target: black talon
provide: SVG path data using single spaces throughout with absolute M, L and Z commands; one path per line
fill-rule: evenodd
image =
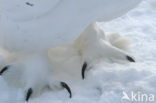
M 65 90 L 66 88 L 69 93 L 71 95 L 69 97 L 71 98 L 72 97 L 72 93 L 70 88 L 69 87 L 65 82 L 61 82 L 61 86 L 65 88 Z
M 132 57 L 128 56 L 126 56 L 127 60 L 129 60 L 131 62 L 135 62 L 135 61 Z
M 87 63 L 85 61 L 82 67 L 82 73 L 81 71 L 82 75 L 82 79 L 86 78 L 85 77 L 85 71 L 87 67 Z
M 32 88 L 29 88 L 27 92 L 26 99 L 26 101 L 28 101 L 33 92 Z
M 9 66 L 5 66 L 0 72 L 0 76 L 1 75 L 7 70 L 8 70 Z

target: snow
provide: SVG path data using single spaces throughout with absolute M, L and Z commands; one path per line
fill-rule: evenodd
M 137 92 L 138 91 L 149 94 L 154 94 L 156 97 L 156 71 L 155 69 L 156 65 L 155 61 L 156 61 L 156 22 L 156 0 L 147 0 L 142 2 L 139 6 L 120 18 L 115 19 L 109 22 L 103 22 L 99 24 L 104 31 L 116 32 L 124 36 L 127 36 L 133 39 L 133 44 L 130 52 L 136 56 L 136 63 L 121 64 L 115 63 L 106 62 L 104 61 L 96 65 L 90 70 L 86 73 L 87 75 L 85 80 L 81 80 L 80 76 L 76 79 L 77 75 L 73 78 L 73 75 L 69 75 L 68 79 L 71 78 L 70 83 L 71 88 L 73 93 L 73 98 L 69 98 L 67 93 L 65 90 L 57 91 L 49 91 L 44 93 L 40 96 L 32 99 L 30 99 L 29 103 L 52 103 L 50 102 L 59 103 L 132 103 L 131 101 L 121 100 L 122 96 L 122 92 L 125 91 L 129 96 L 131 91 Z M 0 103 L 23 103 L 23 90 L 14 88 L 9 86 L 1 76 L 0 79 Z M 69 60 L 68 65 L 70 64 L 69 62 L 73 63 L 76 61 L 75 57 L 70 57 Z M 145 102 L 148 103 L 156 103 L 156 98 L 154 102 Z M 144 103 L 142 102 L 132 102 L 135 103 Z M 69 68 L 72 69 L 78 69 L 76 68 Z M 79 70 L 74 70 L 77 71 Z

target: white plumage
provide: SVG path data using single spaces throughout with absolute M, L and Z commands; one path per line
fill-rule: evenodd
M 88 27 L 87 26 L 81 34 L 76 40 L 71 43 L 67 45 L 61 46 L 54 48 L 49 49 L 48 52 L 52 64 L 54 68 L 58 68 L 55 70 L 54 69 L 55 74 L 59 74 L 55 76 L 57 76 L 62 79 L 65 80 L 65 78 L 68 78 L 69 81 L 70 79 L 67 74 L 73 75 L 73 77 L 71 78 L 78 77 L 80 78 L 81 70 L 82 67 L 84 62 L 86 62 L 88 66 L 87 69 L 91 68 L 93 66 L 102 59 L 103 60 L 107 60 L 117 62 L 123 62 L 127 61 L 134 62 L 134 57 L 133 57 L 128 53 L 127 52 L 129 48 L 131 43 L 129 38 L 121 36 L 118 34 L 117 33 L 105 32 L 98 26 L 96 22 L 93 23 L 91 23 Z M 128 56 L 132 59 L 132 61 L 127 59 L 127 55 Z M 61 73 L 64 72 L 64 74 Z
M 65 81 L 69 83 L 73 78 L 80 79 L 81 73 L 81 68 L 82 70 L 82 77 L 84 80 L 85 70 L 90 68 L 96 64 L 98 60 L 102 58 L 105 59 L 114 60 L 114 59 L 118 60 L 134 62 L 134 59 L 127 53 L 124 50 L 129 47 L 128 41 L 125 40 L 129 40 L 128 39 L 117 34 L 111 33 L 106 33 L 100 29 L 100 28 L 96 23 L 92 23 L 87 27 L 75 41 L 67 45 L 61 46 L 56 48 L 52 48 L 44 51 L 39 51 L 35 53 L 21 54 L 20 53 L 10 54 L 8 59 L 11 59 L 8 63 L 7 69 L 5 70 L 6 67 L 1 70 L 5 72 L 1 72 L 1 74 L 10 85 L 13 85 L 17 87 L 23 88 L 27 91 L 32 88 L 33 92 L 32 96 L 35 96 L 40 94 L 46 88 L 57 89 L 54 87 L 61 88 L 62 88 L 60 80 L 61 81 Z M 83 68 L 83 62 L 87 64 L 86 68 Z M 122 45 L 123 42 L 126 45 Z M 128 55 L 130 59 L 127 58 Z M 73 76 L 72 78 L 70 77 Z
M 12 1 L 8 0 L 0 0 L 0 11 L 1 9 L 0 28 L 2 33 L 0 33 L 0 45 L 6 49 L 12 51 L 17 52 L 27 52 L 40 50 L 55 47 L 60 45 L 64 45 L 70 43 L 76 39 L 84 29 L 86 27 L 92 22 L 97 20 L 98 21 L 106 21 L 111 20 L 124 14 L 137 5 L 141 0 L 32 0 L 28 2 L 34 5 L 32 6 L 25 4 L 29 1 L 23 0 L 16 0 Z
M 53 0 L 55 1 L 48 0 L 42 1 L 36 0 L 32 0 L 31 3 L 19 0 L 15 0 L 19 2 L 9 1 L 10 6 L 6 6 L 7 0 L 0 0 L 0 6 L 2 11 L 1 18 L 0 27 L 1 31 L 0 36 L 0 44 L 2 48 L 8 51 L 9 56 L 4 64 L 10 64 L 9 69 L 1 73 L 8 82 L 20 86 L 17 84 L 22 84 L 21 88 L 22 87 L 28 91 L 27 95 L 31 94 L 33 88 L 33 95 L 37 95 L 43 88 L 48 87 L 52 88 L 56 86 L 60 88 L 64 86 L 68 88 L 64 83 L 57 81 L 65 79 L 62 75 L 66 72 L 64 72 L 67 68 L 75 68 L 80 71 L 84 69 L 84 63 L 88 64 L 85 69 L 91 68 L 94 64 L 94 62 L 101 58 L 114 60 L 114 59 L 127 61 L 134 62 L 134 59 L 127 53 L 123 50 L 126 50 L 129 44 L 126 39 L 117 34 L 103 32 L 97 25 L 96 23 L 89 25 L 92 22 L 96 20 L 102 20 L 107 21 L 119 16 L 125 13 L 139 3 L 142 0 L 99 0 L 93 1 L 85 0 L 70 0 L 66 1 L 62 0 Z M 74 57 L 76 61 L 74 65 L 65 61 L 70 58 Z M 54 71 L 61 70 L 61 77 L 59 78 L 60 74 Z M 84 74 L 82 74 L 83 79 L 84 78 Z M 42 8 L 47 5 L 44 9 Z M 84 29 L 87 25 L 88 27 Z M 82 34 L 79 36 L 80 32 Z

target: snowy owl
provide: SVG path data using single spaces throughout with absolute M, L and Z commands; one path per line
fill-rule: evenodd
M 7 59 L 6 64 L 7 64 L 2 70 L 1 68 L 0 74 L 4 79 L 8 81 L 9 85 L 13 85 L 17 87 L 21 87 L 25 89 L 26 93 L 25 101 L 29 101 L 29 97 L 33 97 L 38 95 L 41 94 L 44 89 L 52 89 L 50 90 L 57 89 L 66 88 L 70 95 L 70 99 L 72 97 L 72 93 L 70 88 L 67 84 L 67 83 L 56 80 L 54 76 L 52 75 L 53 71 L 53 61 L 54 61 L 61 57 L 63 58 L 67 57 L 67 56 L 77 55 L 80 59 L 78 62 L 82 70 L 82 74 L 80 74 L 84 80 L 85 76 L 85 70 L 90 68 L 94 65 L 97 60 L 101 58 L 113 60 L 119 60 L 131 62 L 135 62 L 135 61 L 134 57 L 127 53 L 126 50 L 129 46 L 129 39 L 125 37 L 120 36 L 119 34 L 113 33 L 104 32 L 97 24 L 98 23 L 94 22 L 89 25 L 75 41 L 70 44 L 60 47 L 60 50 L 53 48 L 46 50 L 34 53 L 24 54 L 24 55 L 19 53 L 17 54 L 10 54 L 10 55 Z M 71 51 L 69 55 L 66 53 L 68 52 L 64 52 L 63 49 Z M 60 69 L 56 65 L 55 69 Z M 61 61 L 59 65 L 63 65 Z
M 78 62 L 82 70 L 82 78 L 85 79 L 85 70 L 91 68 L 95 61 L 102 57 L 103 58 L 123 60 L 133 62 L 135 62 L 134 58 L 131 55 L 124 51 L 128 46 L 127 41 L 119 35 L 110 33 L 105 33 L 94 23 L 90 25 L 89 24 L 94 21 L 106 21 L 111 20 L 124 14 L 137 5 L 141 0 L 92 0 L 94 1 L 86 0 L 67 0 L 69 1 L 61 0 L 33 0 L 33 5 L 31 2 L 27 2 L 19 0 L 12 1 L 8 0 L 0 0 L 0 9 L 2 12 L 0 16 L 0 45 L 2 49 L 0 51 L 0 55 L 2 58 L 0 73 L 1 76 L 11 85 L 22 88 L 26 91 L 25 100 L 28 101 L 30 97 L 34 97 L 40 95 L 45 89 L 52 90 L 65 88 L 69 92 L 69 96 L 72 97 L 72 93 L 70 87 L 66 82 L 57 80 L 54 75 L 52 75 L 54 69 L 58 69 L 53 67 L 53 63 L 50 58 L 55 59 L 52 55 L 54 48 L 65 44 L 64 48 L 71 48 L 78 57 L 82 59 Z
M 126 61 L 131 62 L 135 62 L 135 58 L 131 55 L 128 52 L 129 46 L 130 48 L 131 41 L 128 37 L 124 37 L 119 35 L 120 34 L 108 32 L 104 32 L 96 22 L 94 22 L 87 26 L 78 38 L 73 42 L 67 45 L 56 47 L 58 48 L 52 48 L 48 50 L 48 53 L 53 65 L 57 65 L 55 67 L 63 68 L 61 69 L 63 70 L 66 68 L 76 68 L 78 67 L 82 69 L 81 73 L 83 80 L 85 77 L 85 71 L 91 68 L 101 60 L 105 59 L 117 62 L 124 62 Z M 63 62 L 64 62 L 70 58 L 71 56 L 73 57 L 77 55 L 79 56 L 79 57 L 76 64 L 73 64 L 77 66 L 73 66 L 72 64 L 68 64 L 71 66 L 67 66 L 60 63 Z M 62 60 L 63 61 L 59 61 L 60 57 Z M 63 66 L 58 66 L 61 65 Z

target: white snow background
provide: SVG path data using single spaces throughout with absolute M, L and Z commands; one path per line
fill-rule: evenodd
M 76 79 L 71 82 L 72 88 L 73 96 L 70 100 L 67 93 L 65 90 L 59 91 L 51 91 L 43 93 L 42 95 L 36 98 L 30 99 L 29 103 L 144 103 L 142 102 L 133 102 L 125 100 L 121 100 L 122 96 L 122 91 L 126 91 L 129 95 L 131 91 L 137 92 L 138 91 L 148 94 L 153 94 L 156 96 L 156 62 L 155 64 L 156 58 L 156 0 L 145 0 L 136 8 L 131 11 L 127 14 L 121 17 L 111 21 L 107 22 L 100 23 L 101 28 L 106 31 L 116 32 L 124 36 L 128 36 L 128 37 L 132 38 L 133 42 L 131 49 L 131 53 L 136 56 L 136 63 L 121 64 L 113 63 L 106 62 L 104 61 L 98 64 L 88 72 L 87 71 L 87 75 L 86 80 Z M 0 103 L 23 103 L 23 89 L 16 89 L 9 86 L 7 84 L 0 76 Z M 154 102 L 145 102 L 148 103 L 156 103 L 156 98 Z

